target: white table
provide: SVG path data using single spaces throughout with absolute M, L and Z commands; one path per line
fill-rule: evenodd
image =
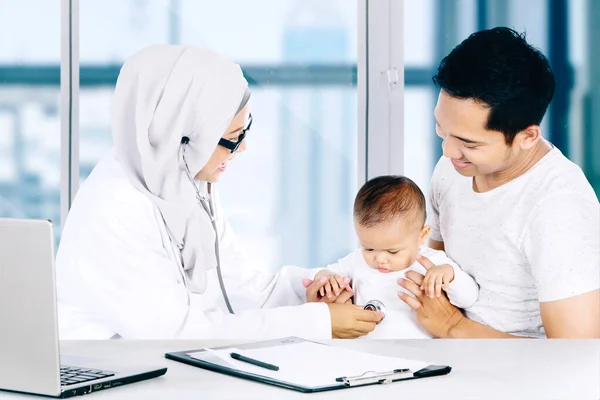
M 373 340 L 331 340 L 329 344 L 368 351 L 379 354 L 452 365 L 452 372 L 445 376 L 320 393 L 306 394 L 219 374 L 166 359 L 164 353 L 233 343 L 220 341 L 100 341 L 62 342 L 61 352 L 80 356 L 132 360 L 167 366 L 167 374 L 161 377 L 91 394 L 83 398 L 96 399 L 267 399 L 377 399 L 420 400 L 487 399 L 541 399 L 600 400 L 600 340 L 504 340 L 413 340 L 395 341 Z M 31 396 L 0 392 L 0 399 L 13 399 L 32 398 Z

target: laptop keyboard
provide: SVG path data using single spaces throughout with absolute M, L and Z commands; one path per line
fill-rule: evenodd
M 114 376 L 114 373 L 110 372 L 93 369 L 82 368 L 65 366 L 61 366 L 60 370 L 61 376 L 61 386 L 65 386 L 77 384 L 85 382 L 104 378 Z

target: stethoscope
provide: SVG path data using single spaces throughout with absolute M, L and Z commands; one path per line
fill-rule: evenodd
M 216 267 L 218 279 L 221 290 L 225 303 L 230 314 L 235 314 L 230 303 L 224 283 L 221 270 L 220 253 L 220 248 L 218 230 L 216 223 L 216 218 L 212 199 L 212 195 L 208 201 L 204 196 L 201 195 L 198 187 L 193 178 L 185 158 L 185 151 L 186 147 L 189 142 L 189 137 L 183 136 L 181 142 L 181 154 L 188 179 L 192 185 L 196 194 L 196 197 L 199 203 L 208 215 L 215 233 L 215 253 L 217 265 Z M 208 183 L 209 192 L 210 194 L 210 183 Z M 184 274 L 184 280 L 185 278 L 185 272 Z
M 380 312 L 383 314 L 383 318 L 385 318 L 385 314 L 386 310 L 384 303 L 381 301 L 376 299 L 372 299 L 372 300 L 367 301 L 363 308 L 365 310 Z M 354 293 L 356 294 L 358 289 L 355 281 L 352 287 L 351 287 Z
M 222 276 L 220 257 L 220 250 L 218 230 L 216 223 L 216 218 L 213 204 L 212 195 L 208 201 L 204 196 L 201 195 L 198 187 L 193 178 L 185 158 L 185 151 L 186 147 L 189 142 L 189 137 L 183 136 L 181 142 L 181 154 L 183 162 L 185 166 L 186 174 L 195 191 L 197 200 L 209 217 L 215 234 L 215 253 L 217 265 L 216 267 L 218 279 L 222 294 L 226 305 L 230 314 L 235 314 L 229 300 Z M 385 314 L 385 307 L 382 301 L 376 300 L 370 300 L 364 307 L 365 310 L 380 311 Z M 210 194 L 210 183 L 208 183 L 209 192 Z M 185 272 L 184 274 L 184 281 L 185 279 Z
M 379 311 L 383 313 L 385 318 L 385 307 L 384 303 L 378 300 L 369 300 L 364 307 L 364 310 L 377 311 Z

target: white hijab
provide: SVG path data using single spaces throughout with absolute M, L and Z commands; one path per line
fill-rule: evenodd
M 192 177 L 196 175 L 206 164 L 225 131 L 238 111 L 248 89 L 248 85 L 239 66 L 206 49 L 171 45 L 156 45 L 141 50 L 126 61 L 119 74 L 114 97 L 112 127 L 117 157 L 125 167 L 132 183 L 154 203 L 160 211 L 175 245 L 181 250 L 184 268 L 192 291 L 202 293 L 206 287 L 206 271 L 216 266 L 214 250 L 215 237 L 209 217 L 197 201 L 195 191 L 186 174 L 180 150 L 182 137 L 189 137 L 185 155 Z M 206 196 L 206 182 L 197 182 L 201 192 Z

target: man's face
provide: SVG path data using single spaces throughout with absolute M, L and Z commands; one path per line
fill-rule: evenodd
M 510 168 L 515 158 L 514 146 L 507 146 L 503 133 L 486 129 L 490 109 L 485 106 L 470 99 L 462 99 L 454 98 L 441 90 L 434 113 L 436 121 L 436 132 L 443 140 L 443 148 L 444 156 L 450 158 L 457 172 L 464 176 L 472 177 L 482 175 L 492 175 Z

